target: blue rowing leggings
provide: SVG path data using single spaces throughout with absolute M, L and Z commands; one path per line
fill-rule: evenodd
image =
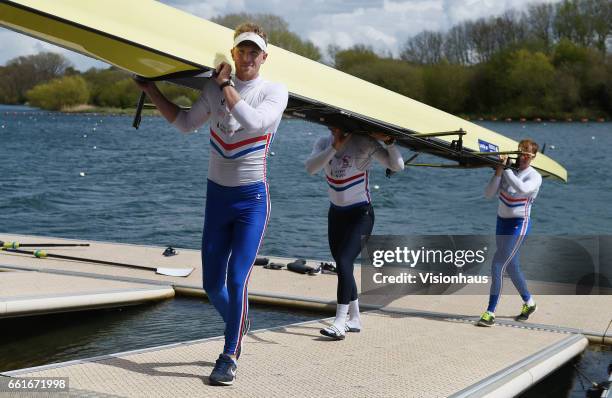
M 331 252 L 336 264 L 338 280 L 337 291 L 337 304 L 349 304 L 349 302 L 358 299 L 358 293 L 356 283 L 354 277 L 354 263 L 361 250 L 361 240 L 363 236 L 370 237 L 374 223 L 374 212 L 371 204 L 366 204 L 361 206 L 345 209 L 341 209 L 332 205 L 329 210 L 328 217 L 328 239 Z
M 224 353 L 234 355 L 240 342 L 248 313 L 248 300 L 247 287 L 252 267 L 264 235 L 269 213 L 269 201 L 266 182 L 262 182 L 244 186 L 230 187 L 222 186 L 209 180 L 207 186 L 207 194 L 203 236 L 202 241 L 203 285 L 210 300 L 222 317 L 226 325 Z
M 503 274 L 506 269 L 513 283 L 524 301 L 527 302 L 531 296 L 527 288 L 525 279 L 520 269 L 519 260 L 519 250 L 530 229 L 530 222 L 529 218 L 505 218 L 497 217 L 496 238 L 497 250 L 493 259 L 491 271 L 492 281 L 491 285 L 489 302 L 487 310 L 494 313 L 503 287 Z

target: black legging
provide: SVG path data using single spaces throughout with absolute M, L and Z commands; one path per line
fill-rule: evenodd
M 354 270 L 354 263 L 361 250 L 361 242 L 362 236 L 370 237 L 374 223 L 374 212 L 370 203 L 362 206 L 349 209 L 339 209 L 330 205 L 328 216 L 328 237 L 330 249 L 336 264 L 338 278 L 337 295 L 337 304 L 348 304 L 358 298 L 357 288 L 353 272 Z

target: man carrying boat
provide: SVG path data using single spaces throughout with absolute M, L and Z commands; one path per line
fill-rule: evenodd
M 361 250 L 362 237 L 370 236 L 374 223 L 374 214 L 369 191 L 369 170 L 374 159 L 393 171 L 401 171 L 404 167 L 404 162 L 401 154 L 394 144 L 394 139 L 382 133 L 373 133 L 372 137 L 348 134 L 340 129 L 332 126 L 330 136 L 323 137 L 316 141 L 311 155 L 306 162 L 306 169 L 311 175 L 324 170 L 329 188 L 330 206 L 328 216 L 328 237 L 330 249 L 336 264 L 338 278 L 336 318 L 331 326 L 320 331 L 324 335 L 335 340 L 344 340 L 346 332 L 359 332 L 361 328 L 357 288 L 353 272 L 355 260 Z M 384 146 L 376 140 L 383 142 Z
M 537 195 L 543 179 L 538 172 L 530 165 L 538 150 L 538 144 L 528 138 L 519 142 L 518 148 L 521 153 L 518 158 L 518 172 L 499 164 L 485 190 L 485 197 L 490 198 L 496 195 L 499 197 L 496 237 L 497 250 L 494 256 L 492 264 L 492 281 L 488 306 L 478 322 L 478 326 L 492 326 L 495 322 L 495 311 L 503 286 L 503 273 L 507 270 L 524 303 L 520 313 L 515 319 L 519 321 L 526 321 L 537 309 L 536 304 L 528 290 L 526 282 L 519 265 L 519 250 L 530 229 L 530 218 L 531 206 Z M 504 165 L 507 159 L 507 155 L 501 155 L 500 160 Z
M 210 300 L 223 318 L 226 326 L 224 350 L 217 360 L 209 379 L 213 385 L 231 385 L 235 379 L 238 359 L 241 353 L 243 337 L 249 330 L 247 287 L 251 271 L 267 225 L 270 209 L 269 192 L 266 180 L 266 164 L 268 151 L 288 101 L 288 92 L 286 86 L 268 81 L 259 76 L 259 70 L 267 58 L 267 37 L 262 28 L 250 22 L 239 26 L 234 33 L 234 44 L 231 53 L 236 71 L 234 80 L 231 75 L 232 67 L 224 62 L 217 67 L 215 75 L 206 84 L 199 99 L 189 111 L 182 111 L 164 97 L 153 83 L 139 83 L 166 119 L 183 132 L 191 132 L 210 120 L 210 154 L 204 227 L 202 242 L 203 286 Z

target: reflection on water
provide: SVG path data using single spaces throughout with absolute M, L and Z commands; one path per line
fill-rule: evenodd
M 608 346 L 594 345 L 590 345 L 585 351 L 581 357 L 575 358 L 544 379 L 524 393 L 520 395 L 520 398 L 564 397 L 571 398 L 585 398 L 585 390 L 592 386 L 589 381 L 600 383 L 608 380 L 607 369 L 609 364 L 612 364 L 612 347 Z
M 209 303 L 201 299 L 180 297 L 152 304 L 121 308 L 30 317 L 0 319 L 0 371 L 5 371 L 53 363 L 157 346 L 161 345 L 222 335 L 224 328 L 223 320 Z M 305 311 L 257 306 L 251 306 L 249 313 L 252 320 L 251 330 L 267 328 L 309 320 L 323 318 L 320 314 Z

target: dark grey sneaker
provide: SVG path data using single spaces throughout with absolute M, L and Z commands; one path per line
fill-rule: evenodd
M 325 336 L 328 337 L 332 338 L 334 340 L 344 340 L 345 338 L 345 333 L 343 329 L 342 331 L 332 324 L 330 327 L 324 328 L 320 330 L 320 333 Z
M 211 385 L 215 385 L 226 386 L 232 385 L 236 377 L 237 369 L 236 362 L 232 358 L 225 354 L 220 354 L 219 358 L 216 360 L 215 365 L 209 377 L 209 381 Z
M 532 306 L 526 305 L 528 304 L 523 304 L 522 308 L 521 309 L 521 313 L 517 316 L 515 318 L 516 322 L 517 321 L 523 322 L 529 319 L 529 316 L 536 312 L 537 308 L 537 305 L 535 304 Z
M 475 324 L 478 326 L 490 327 L 494 325 L 495 323 L 495 315 L 492 314 L 487 311 L 485 311 L 482 315 L 478 322 Z
M 250 328 L 250 320 L 246 318 L 244 325 L 241 336 L 239 340 L 238 347 L 236 351 L 236 359 L 239 359 L 242 352 L 242 348 L 244 340 L 244 336 L 249 332 Z

